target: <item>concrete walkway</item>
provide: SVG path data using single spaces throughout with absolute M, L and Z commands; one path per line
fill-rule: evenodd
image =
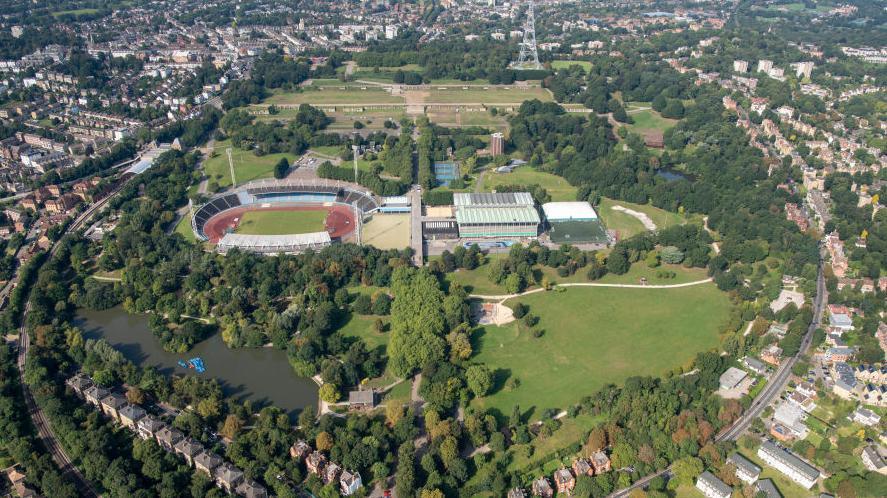
M 553 287 L 601 287 L 624 288 L 653 289 L 670 289 L 694 286 L 711 282 L 713 278 L 707 278 L 702 280 L 678 284 L 657 285 L 625 284 L 591 283 L 570 283 L 558 284 Z M 545 288 L 541 287 L 520 293 L 501 295 L 488 295 L 470 294 L 469 297 L 476 299 L 499 301 L 504 301 L 513 298 L 540 292 L 546 292 Z

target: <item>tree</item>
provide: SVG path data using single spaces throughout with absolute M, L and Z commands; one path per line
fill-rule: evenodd
M 628 255 L 626 250 L 623 246 L 617 245 L 607 258 L 607 262 L 606 266 L 609 273 L 620 275 L 628 272 L 631 264 L 628 259 Z
M 683 117 L 685 111 L 683 103 L 678 99 L 669 99 L 668 103 L 661 113 L 663 117 L 673 119 L 679 119 Z
M 328 403 L 335 403 L 340 399 L 341 395 L 336 385 L 332 383 L 324 383 L 319 390 L 319 397 L 324 401 Z
M 589 454 L 601 450 L 607 446 L 607 437 L 606 432 L 603 427 L 597 425 L 590 433 L 586 444 Z
M 240 418 L 233 414 L 229 414 L 226 418 L 222 429 L 220 432 L 222 435 L 230 439 L 234 439 L 241 429 L 243 425 L 243 423 Z
M 145 401 L 145 396 L 143 391 L 139 387 L 133 386 L 127 389 L 126 395 L 127 401 L 133 404 L 142 405 Z
M 662 248 L 660 252 L 661 256 L 663 262 L 669 264 L 678 264 L 682 262 L 684 258 L 684 253 L 678 248 L 674 246 L 667 246 Z
M 334 441 L 332 436 L 326 431 L 321 431 L 323 432 L 318 433 L 315 439 L 315 444 L 318 451 L 329 451 L 333 447 Z
M 466 371 L 466 379 L 469 389 L 478 397 L 482 397 L 486 395 L 492 386 L 492 374 L 486 366 L 482 365 L 471 365 Z
M 276 164 L 274 168 L 274 177 L 277 179 L 281 179 L 285 178 L 288 172 L 290 165 L 286 157 L 282 157 Z
M 672 467 L 673 471 L 678 482 L 682 484 L 692 484 L 694 480 L 704 469 L 703 461 L 695 457 L 685 457 L 675 461 Z

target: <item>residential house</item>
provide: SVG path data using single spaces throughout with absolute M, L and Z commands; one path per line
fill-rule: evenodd
M 856 367 L 854 371 L 854 375 L 857 380 L 861 382 L 873 383 L 878 385 L 887 383 L 887 366 L 878 366 L 867 364 L 861 364 Z
M 768 366 L 761 361 L 753 357 L 749 356 L 745 356 L 741 362 L 746 368 L 758 375 L 765 375 L 768 370 Z
M 776 323 L 772 323 L 769 328 L 767 333 L 772 335 L 781 340 L 787 334 L 788 328 L 788 324 Z
M 883 457 L 881 449 L 874 445 L 868 445 L 863 450 L 861 454 L 861 459 L 865 467 L 869 470 L 883 475 L 887 475 L 887 463 Z
M 239 469 L 233 465 L 227 462 L 224 462 L 215 469 L 214 476 L 217 486 L 224 490 L 230 494 L 234 494 L 237 487 L 244 479 L 244 473 Z
M 582 458 L 577 458 L 573 463 L 571 467 L 576 477 L 584 475 L 593 476 L 594 474 L 594 470 L 590 463 L 586 459 Z
M 594 469 L 594 474 L 597 475 L 607 472 L 611 470 L 611 464 L 610 460 L 606 454 L 602 451 L 598 451 L 593 453 L 590 457 L 591 463 Z
M 736 470 L 736 476 L 742 481 L 750 485 L 759 479 L 762 469 L 751 461 L 738 453 L 734 453 L 728 458 L 727 462 L 735 466 Z
M 517 487 L 509 490 L 507 494 L 507 498 L 527 498 L 525 493 L 523 489 Z
M 245 498 L 267 498 L 268 496 L 267 490 L 263 486 L 252 480 L 244 480 L 236 487 L 236 494 Z
M 110 390 L 96 385 L 91 386 L 84 391 L 84 396 L 87 402 L 99 408 L 101 407 L 101 400 L 110 394 Z
M 127 404 L 126 398 L 122 395 L 118 393 L 111 392 L 111 393 L 101 400 L 101 410 L 106 416 L 110 417 L 116 421 L 120 421 L 119 411 Z
M 167 451 L 176 451 L 176 445 L 184 439 L 184 434 L 176 429 L 167 426 L 162 428 L 157 432 L 156 439 L 159 445 Z
M 696 488 L 705 496 L 709 498 L 729 498 L 732 494 L 733 489 L 707 470 L 698 476 L 696 483 Z
M 812 488 L 820 476 L 820 472 L 814 467 L 787 450 L 778 446 L 771 441 L 764 441 L 757 452 L 758 456 L 767 464 L 784 474 L 792 480 L 806 489 Z
M 74 393 L 79 397 L 83 398 L 86 390 L 94 386 L 93 381 L 87 376 L 79 372 L 78 374 L 67 380 L 66 385 L 71 388 Z
M 18 470 L 18 469 L 15 465 L 4 470 L 9 481 L 10 485 L 16 496 L 23 498 L 39 497 L 39 495 L 25 483 L 26 475 Z
M 302 440 L 298 440 L 291 446 L 289 451 L 291 458 L 295 459 L 301 462 L 314 450 L 310 446 L 306 441 Z
M 772 365 L 777 366 L 780 364 L 783 351 L 779 346 L 775 344 L 771 344 L 763 349 L 761 353 L 761 359 L 766 362 Z
M 166 424 L 157 418 L 151 415 L 147 415 L 137 422 L 137 430 L 139 437 L 145 440 L 154 440 L 160 430 L 166 427 Z
M 808 381 L 803 381 L 796 386 L 796 391 L 812 399 L 816 399 L 818 397 L 815 385 Z
M 543 476 L 532 482 L 532 492 L 533 496 L 538 496 L 544 498 L 552 498 L 554 495 L 554 491 L 547 479 Z
M 355 494 L 359 490 L 362 485 L 362 480 L 360 474 L 356 471 L 343 470 L 339 479 L 340 491 L 343 496 L 349 496 Z
M 762 479 L 757 482 L 756 485 L 757 492 L 756 496 L 760 496 L 762 494 L 767 498 L 782 498 L 782 496 L 771 479 Z
M 833 393 L 844 399 L 851 399 L 857 384 L 852 367 L 842 361 L 837 361 L 832 364 L 831 369 L 832 376 L 834 380 L 833 388 Z
M 338 480 L 340 474 L 342 469 L 337 463 L 333 462 L 328 462 L 323 469 L 321 473 L 321 478 L 325 484 L 329 484 L 334 482 Z
M 558 493 L 566 494 L 570 494 L 575 486 L 575 478 L 569 469 L 561 468 L 553 473 L 553 479 Z
M 834 363 L 835 362 L 846 362 L 853 358 L 856 350 L 852 347 L 833 347 L 828 349 L 827 349 L 824 356 L 825 356 L 826 361 Z
M 175 453 L 185 459 L 189 466 L 193 466 L 195 457 L 204 452 L 203 445 L 196 441 L 190 438 L 184 438 L 174 445 L 174 449 Z
M 120 423 L 131 430 L 136 431 L 137 429 L 136 425 L 141 419 L 145 417 L 147 413 L 144 409 L 137 405 L 128 403 L 119 410 Z
M 204 451 L 193 458 L 195 468 L 199 471 L 203 472 L 212 478 L 214 470 L 223 463 L 223 459 L 214 453 L 209 451 Z
M 863 407 L 858 407 L 849 417 L 852 421 L 870 427 L 876 426 L 881 421 L 881 417 L 873 411 Z
M 774 422 L 785 427 L 793 437 L 800 439 L 805 438 L 809 431 L 804 422 L 806 419 L 806 415 L 802 409 L 796 404 L 789 401 L 785 401 L 778 406 L 774 412 L 773 418 Z
M 306 466 L 309 473 L 318 475 L 318 477 L 326 464 L 326 458 L 323 454 L 318 451 L 315 451 L 306 458 Z

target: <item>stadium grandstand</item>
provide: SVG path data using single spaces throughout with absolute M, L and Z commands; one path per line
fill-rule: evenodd
M 323 179 L 311 180 L 280 180 L 266 179 L 248 183 L 227 192 L 216 195 L 206 203 L 193 209 L 192 229 L 199 240 L 220 243 L 219 251 L 224 251 L 233 244 L 242 242 L 245 249 L 268 253 L 285 252 L 296 252 L 301 245 L 301 241 L 297 239 L 292 251 L 284 250 L 274 244 L 286 243 L 285 235 L 266 240 L 271 249 L 264 250 L 261 242 L 242 237 L 229 238 L 222 247 L 222 239 L 230 233 L 220 234 L 219 222 L 228 223 L 228 218 L 235 219 L 247 211 L 257 209 L 328 209 L 331 215 L 327 220 L 328 235 L 334 240 L 356 228 L 349 218 L 361 217 L 379 210 L 382 204 L 371 192 L 353 184 Z
M 328 232 L 309 233 L 286 235 L 250 235 L 230 233 L 226 233 L 218 243 L 218 252 L 225 253 L 232 249 L 236 248 L 246 251 L 267 254 L 297 253 L 310 249 L 318 250 L 331 244 L 332 240 Z
M 533 199 L 529 193 L 522 192 L 512 193 L 460 193 L 454 194 L 454 202 L 456 213 L 456 220 L 460 238 L 470 238 L 521 237 L 532 238 L 537 236 L 540 223 L 540 218 Z
M 378 211 L 381 213 L 409 213 L 411 210 L 411 204 L 410 199 L 406 196 L 397 196 L 395 197 L 384 197 L 382 200 L 382 204 Z

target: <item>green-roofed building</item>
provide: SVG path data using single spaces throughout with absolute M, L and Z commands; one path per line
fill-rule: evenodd
M 508 206 L 496 207 L 462 206 L 456 209 L 456 217 L 460 237 L 467 238 L 525 237 L 536 237 L 538 233 L 540 218 L 536 208 L 532 206 Z

